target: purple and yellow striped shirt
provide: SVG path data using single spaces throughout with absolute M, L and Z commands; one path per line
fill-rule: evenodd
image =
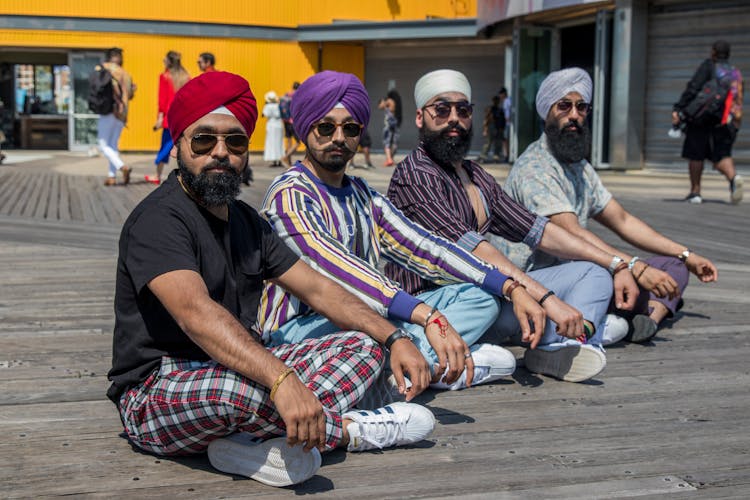
M 385 277 L 377 266 L 381 258 L 395 265 L 401 266 L 438 285 L 472 282 L 494 295 L 500 295 L 506 276 L 450 241 L 431 233 L 407 218 L 382 195 L 371 189 L 362 178 L 345 176 L 343 186 L 337 189 L 324 183 L 299 162 L 273 181 L 265 197 L 262 212 L 287 245 L 313 268 L 342 285 L 384 317 L 409 322 L 413 310 L 419 303 L 418 299 L 403 291 L 398 283 Z M 310 308 L 280 287 L 269 283 L 265 288 L 259 311 L 260 329 L 265 337 L 293 318 L 310 312 Z

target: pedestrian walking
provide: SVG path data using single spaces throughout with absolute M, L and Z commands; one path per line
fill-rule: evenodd
M 739 203 L 743 196 L 743 178 L 737 174 L 732 156 L 732 148 L 741 124 L 743 91 L 742 75 L 738 69 L 729 63 L 730 44 L 720 39 L 713 44 L 710 57 L 702 62 L 687 85 L 678 102 L 674 104 L 672 115 L 672 123 L 674 127 L 685 126 L 685 137 L 682 153 L 682 157 L 688 160 L 691 189 L 685 200 L 691 203 L 702 203 L 701 190 L 701 180 L 705 160 L 710 160 L 715 168 L 729 180 L 730 200 L 733 205 Z
M 156 166 L 156 177 L 145 175 L 145 181 L 157 184 L 161 184 L 164 167 L 168 162 L 173 143 L 168 126 L 167 115 L 175 94 L 190 79 L 190 75 L 181 64 L 181 53 L 169 50 L 164 59 L 165 71 L 159 76 L 158 99 L 158 115 L 153 130 L 162 130 L 161 145 L 154 162 Z

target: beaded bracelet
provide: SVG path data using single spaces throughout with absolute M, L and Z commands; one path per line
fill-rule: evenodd
M 287 376 L 296 371 L 292 367 L 288 368 L 278 376 L 271 389 L 269 399 L 274 402 L 276 392 L 281 383 L 287 378 Z
M 551 296 L 555 295 L 555 293 L 553 290 L 549 290 L 539 299 L 538 304 L 541 305 Z

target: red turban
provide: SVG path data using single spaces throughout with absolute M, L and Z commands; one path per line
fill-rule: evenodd
M 170 133 L 175 143 L 185 129 L 199 119 L 222 106 L 230 110 L 243 126 L 247 135 L 251 136 L 254 130 L 258 114 L 256 100 L 246 80 L 238 75 L 227 72 L 216 71 L 203 73 L 187 82 L 176 94 L 168 112 L 168 120 Z

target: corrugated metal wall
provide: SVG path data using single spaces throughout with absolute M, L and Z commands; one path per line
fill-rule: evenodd
M 685 160 L 681 159 L 682 141 L 668 138 L 667 132 L 670 127 L 672 106 L 679 98 L 687 83 L 701 62 L 710 56 L 711 45 L 718 39 L 726 39 L 731 45 L 730 62 L 740 69 L 746 82 L 750 73 L 750 6 L 746 1 L 737 6 L 724 8 L 706 8 L 707 2 L 679 4 L 671 2 L 664 5 L 657 4 L 650 7 L 648 32 L 648 50 L 645 133 L 645 162 L 655 164 L 673 163 L 685 166 Z M 737 163 L 750 164 L 750 123 L 746 117 L 744 125 L 745 130 L 741 131 L 735 143 L 733 155 Z M 747 94 L 745 100 L 745 115 L 748 109 Z

